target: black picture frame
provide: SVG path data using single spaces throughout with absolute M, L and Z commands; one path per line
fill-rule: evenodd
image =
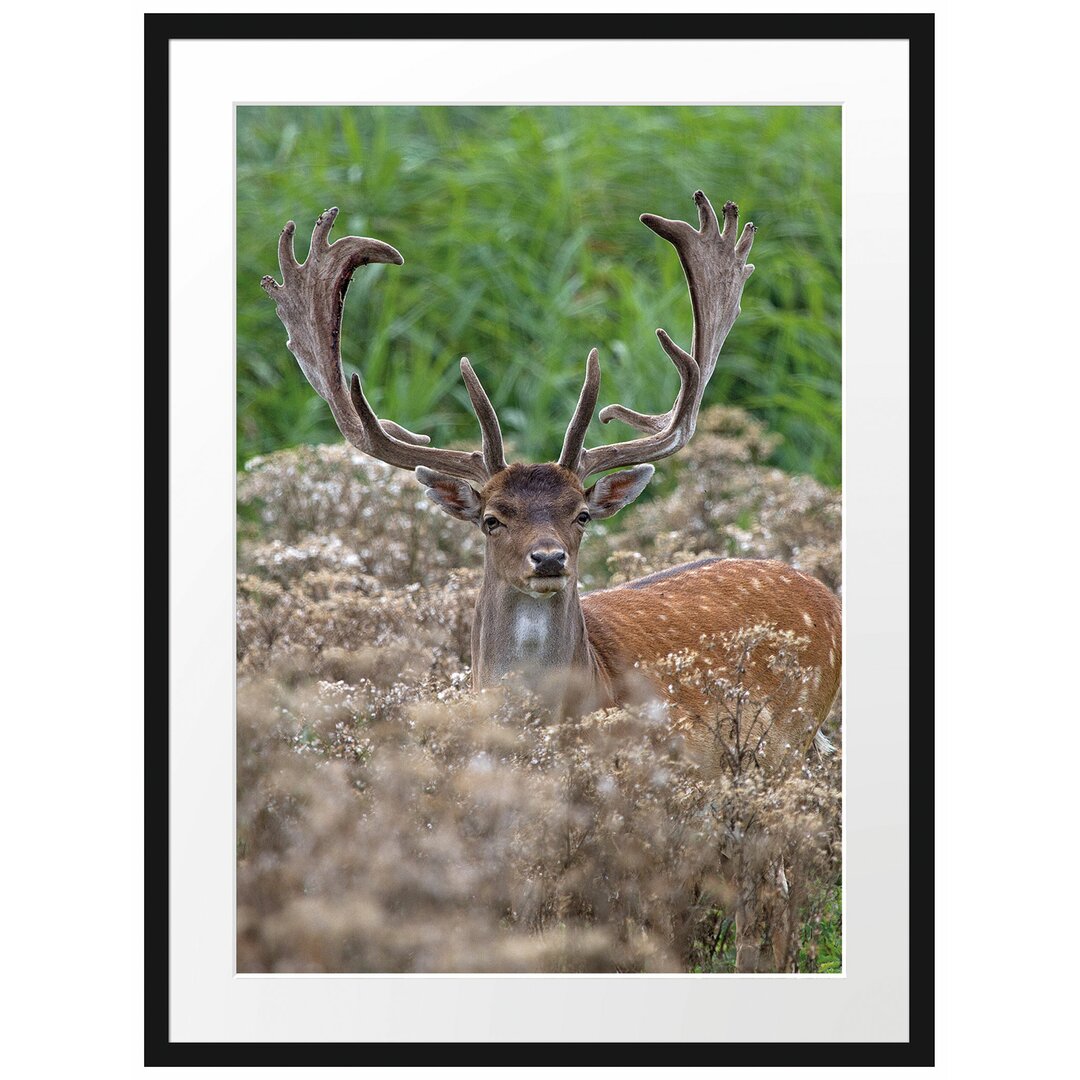
M 146 470 L 145 496 L 155 549 L 160 550 L 169 513 L 168 491 L 156 481 L 168 450 L 168 414 L 160 405 L 167 378 L 168 272 L 168 233 L 159 226 L 169 201 L 169 44 L 180 39 L 437 38 L 441 39 L 530 38 L 655 39 L 687 37 L 685 21 L 692 18 L 695 36 L 719 39 L 897 39 L 909 43 L 910 216 L 914 219 L 917 202 L 922 231 L 932 234 L 934 149 L 934 16 L 929 14 L 847 15 L 737 15 L 649 16 L 605 22 L 602 36 L 587 28 L 601 24 L 586 17 L 523 15 L 424 15 L 422 20 L 398 15 L 324 15 L 151 14 L 145 15 L 145 186 L 157 196 L 146 201 L 146 264 L 156 266 L 154 284 L 145 289 L 146 414 L 155 416 L 154 468 Z M 544 1065 L 580 1060 L 580 1043 L 185 1043 L 169 1041 L 169 864 L 167 838 L 169 831 L 169 716 L 162 714 L 162 685 L 168 683 L 168 670 L 148 671 L 145 707 L 145 1065 L 345 1065 L 362 1063 L 369 1051 L 392 1047 L 397 1064 L 483 1065 L 510 1062 Z M 760 1043 L 603 1043 L 606 1065 L 642 1064 L 652 1059 L 682 1065 L 932 1065 L 934 1061 L 934 928 L 932 911 L 924 910 L 934 883 L 934 746 L 925 736 L 929 704 L 920 689 L 934 678 L 933 567 L 910 567 L 921 592 L 910 594 L 910 625 L 925 628 L 910 640 L 911 701 L 919 701 L 920 767 L 910 771 L 909 911 L 920 911 L 918 935 L 909 934 L 909 971 L 915 971 L 917 946 L 919 978 L 909 978 L 910 1039 L 906 1042 Z M 911 409 L 910 467 L 911 491 L 918 485 L 920 506 L 933 506 L 933 409 L 932 387 L 920 387 L 919 410 Z M 921 298 L 909 314 L 909 341 L 920 341 L 920 367 L 933 367 L 933 264 L 910 259 L 911 293 Z M 156 645 L 146 653 L 162 666 L 169 654 L 168 608 L 148 578 L 146 624 Z M 909 551 L 913 561 L 919 550 L 911 524 Z M 917 520 L 920 536 L 926 533 L 925 511 Z

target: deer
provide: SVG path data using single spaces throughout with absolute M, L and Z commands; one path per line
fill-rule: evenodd
M 768 560 L 712 558 L 688 563 L 613 587 L 580 594 L 576 561 L 589 522 L 610 518 L 638 498 L 654 475 L 654 463 L 678 453 L 692 439 L 701 402 L 725 340 L 741 311 L 741 296 L 755 266 L 747 262 L 757 229 L 751 221 L 739 232 L 739 206 L 728 201 L 719 218 L 703 191 L 694 192 L 699 227 L 648 213 L 640 221 L 675 248 L 685 276 L 694 320 L 689 352 L 659 328 L 655 336 L 681 378 L 676 400 L 666 412 L 651 415 L 614 403 L 599 410 L 600 423 L 619 421 L 638 433 L 637 438 L 585 448 L 586 435 L 598 401 L 601 376 L 598 349 L 588 352 L 583 383 L 556 462 L 507 462 L 497 413 L 467 357 L 460 359 L 461 374 L 481 432 L 479 451 L 432 447 L 429 438 L 375 414 L 357 373 L 346 384 L 339 343 L 345 298 L 355 270 L 370 263 L 404 265 L 397 249 L 378 239 L 349 236 L 328 242 L 339 209 L 324 210 L 314 226 L 308 255 L 301 265 L 294 256 L 294 221 L 287 222 L 277 244 L 282 282 L 267 274 L 261 282 L 287 332 L 287 344 L 313 389 L 326 401 L 343 438 L 368 456 L 410 472 L 443 512 L 482 531 L 485 541 L 483 573 L 472 628 L 472 687 L 482 691 L 515 671 L 561 677 L 565 708 L 583 712 L 648 701 L 661 702 L 705 772 L 727 768 L 730 748 L 717 738 L 706 693 L 699 681 L 663 675 L 663 659 L 682 652 L 695 653 L 746 628 L 766 627 L 797 642 L 803 678 L 792 680 L 759 649 L 741 677 L 762 705 L 748 715 L 743 740 L 764 769 L 805 756 L 814 742 L 824 751 L 829 746 L 820 732 L 841 683 L 841 616 L 839 600 L 822 582 L 785 564 Z M 718 655 L 711 662 L 722 674 L 725 661 Z

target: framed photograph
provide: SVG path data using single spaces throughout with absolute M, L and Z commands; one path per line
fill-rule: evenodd
M 167 227 L 168 279 L 147 284 L 148 325 L 167 323 L 169 492 L 168 717 L 147 710 L 147 1064 L 349 1064 L 351 1044 L 400 1043 L 403 1063 L 500 1061 L 502 1044 L 531 1043 L 530 1062 L 559 1063 L 581 1041 L 634 1062 L 638 1043 L 678 1044 L 713 1062 L 814 1063 L 933 1063 L 933 916 L 918 899 L 933 892 L 933 759 L 922 740 L 912 771 L 912 610 L 909 487 L 930 472 L 909 432 L 930 425 L 932 399 L 910 394 L 910 340 L 932 341 L 932 267 L 918 266 L 919 308 L 911 307 L 912 236 L 932 233 L 933 16 L 668 16 L 646 37 L 589 37 L 573 18 L 426 16 L 421 37 L 405 17 L 146 16 L 147 183 L 168 196 L 147 208 L 157 254 Z

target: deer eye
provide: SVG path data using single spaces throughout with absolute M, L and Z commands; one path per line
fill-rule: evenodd
M 490 534 L 492 533 L 502 526 L 502 522 L 494 516 L 489 515 L 484 518 L 484 526 L 486 531 Z
M 591 520 L 591 514 L 587 510 L 583 510 L 577 517 L 577 522 L 584 526 Z

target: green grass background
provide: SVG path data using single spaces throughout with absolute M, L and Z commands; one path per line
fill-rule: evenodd
M 773 458 L 783 468 L 838 485 L 841 470 L 840 331 L 841 116 L 838 107 L 240 107 L 237 111 L 238 459 L 301 443 L 340 439 L 328 409 L 308 386 L 285 344 L 285 332 L 258 281 L 277 270 L 276 238 L 288 218 L 297 222 L 297 257 L 303 259 L 317 214 L 333 204 L 342 210 L 331 239 L 349 234 L 376 236 L 401 250 L 405 266 L 360 268 L 349 291 L 342 337 L 346 371 L 359 370 L 376 412 L 432 436 L 435 444 L 480 440 L 458 371 L 458 358 L 468 354 L 497 408 L 509 443 L 521 459 L 550 460 L 558 454 L 591 346 L 599 347 L 604 376 L 600 406 L 616 400 L 642 411 L 665 411 L 677 391 L 677 375 L 653 335 L 661 325 L 688 348 L 693 317 L 675 251 L 636 220 L 643 211 L 697 222 L 691 193 L 701 187 L 717 207 L 732 198 L 759 227 L 751 259 L 757 268 L 742 297 L 742 313 L 725 345 L 704 402 L 742 405 L 785 437 Z M 632 437 L 630 428 L 593 421 L 588 445 Z

